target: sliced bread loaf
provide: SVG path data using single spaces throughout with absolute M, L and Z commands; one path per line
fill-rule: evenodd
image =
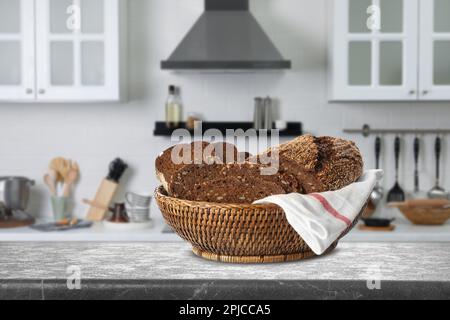
M 245 179 L 241 179 L 231 176 L 213 180 L 208 180 L 192 185 L 193 189 L 182 189 L 181 192 L 176 194 L 178 198 L 181 198 L 186 200 L 208 202 L 222 203 L 239 204 L 248 204 L 271 195 L 278 194 L 285 194 L 285 191 L 279 184 L 256 178 Z
M 288 193 L 298 189 L 298 185 L 297 181 L 293 175 L 286 173 L 281 173 L 274 175 L 262 175 L 260 170 L 264 167 L 259 164 L 244 163 L 240 164 L 236 163 L 234 164 L 212 164 L 191 165 L 185 166 L 176 172 L 172 177 L 168 185 L 168 191 L 171 196 L 189 200 L 222 202 L 239 203 L 251 203 L 254 201 L 270 195 Z

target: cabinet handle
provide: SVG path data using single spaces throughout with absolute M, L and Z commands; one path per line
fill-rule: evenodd
M 39 89 L 39 94 L 45 94 L 46 90 L 45 92 L 45 89 Z
M 416 91 L 415 90 L 411 90 L 410 89 L 409 94 L 412 95 L 416 94 Z
M 426 95 L 430 92 L 427 90 L 423 90 L 422 93 L 424 95 Z
M 26 90 L 26 94 L 32 94 L 33 92 L 34 91 L 30 88 L 27 88 Z

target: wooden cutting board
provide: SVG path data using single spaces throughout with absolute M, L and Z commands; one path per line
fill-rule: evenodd
M 6 219 L 4 218 L 0 218 L 0 229 L 16 228 L 29 226 L 34 224 L 36 219 L 32 218 L 24 219 L 10 218 Z
M 391 225 L 388 227 L 369 227 L 364 225 L 360 225 L 358 228 L 363 231 L 367 231 L 384 232 L 391 232 L 395 230 L 395 225 Z

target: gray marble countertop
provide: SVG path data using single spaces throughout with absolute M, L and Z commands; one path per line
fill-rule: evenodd
M 290 263 L 255 265 L 236 265 L 207 261 L 192 255 L 189 244 L 181 243 L 4 243 L 0 244 L 0 298 L 6 299 L 23 298 L 87 298 L 101 298 L 198 299 L 265 298 L 269 299 L 332 298 L 450 298 L 450 243 L 341 243 L 333 253 L 322 257 Z M 77 269 L 81 277 L 81 290 L 68 290 L 67 279 Z

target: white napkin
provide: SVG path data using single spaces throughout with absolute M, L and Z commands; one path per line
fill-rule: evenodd
M 306 195 L 295 193 L 271 196 L 255 202 L 253 204 L 265 204 L 270 203 L 278 205 L 284 210 L 287 219 L 289 223 L 293 228 L 304 240 L 316 255 L 321 255 L 350 227 L 368 199 L 377 181 L 383 177 L 383 170 L 370 170 L 365 172 L 359 181 L 337 191 L 311 194 Z

